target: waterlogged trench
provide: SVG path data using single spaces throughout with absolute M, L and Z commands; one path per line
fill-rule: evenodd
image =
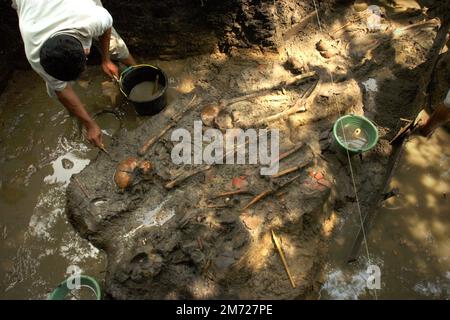
M 82 137 L 79 130 L 78 123 L 57 101 L 50 99 L 47 95 L 44 82 L 32 70 L 15 72 L 6 89 L 0 97 L 0 168 L 0 299 L 43 299 L 67 276 L 66 271 L 69 266 L 76 265 L 86 274 L 103 282 L 106 260 L 105 255 L 79 236 L 68 222 L 65 214 L 66 188 L 72 175 L 79 172 L 97 156 L 98 151 L 92 148 Z M 74 84 L 75 89 L 91 114 L 101 113 L 96 119 L 102 128 L 104 141 L 107 148 L 113 134 L 118 131 L 120 125 L 119 116 L 125 131 L 132 130 L 141 124 L 145 118 L 137 117 L 132 106 L 127 103 L 120 104 L 120 107 L 113 107 L 110 97 L 102 93 L 102 82 L 108 80 L 99 67 L 90 67 L 81 80 Z M 190 81 L 185 74 L 185 67 L 182 62 L 170 63 L 152 61 L 162 66 L 169 77 L 169 101 L 179 91 L 188 90 Z M 116 114 L 101 112 L 105 110 L 112 111 Z
M 336 236 L 329 250 L 329 257 L 326 268 L 326 276 L 320 295 L 322 299 L 375 299 L 375 292 L 367 289 L 369 274 L 366 270 L 370 264 L 380 267 L 381 277 L 381 287 L 376 293 L 377 299 L 448 299 L 450 295 L 450 240 L 448 232 L 450 228 L 450 134 L 443 129 L 438 129 L 430 139 L 415 137 L 406 143 L 405 150 L 398 168 L 391 182 L 390 188 L 399 188 L 400 194 L 387 200 L 377 214 L 368 237 L 369 261 L 364 243 L 361 250 L 359 262 L 348 265 L 346 262 L 355 236 L 360 226 L 360 219 L 355 216 L 349 216 L 342 212 L 343 218 Z

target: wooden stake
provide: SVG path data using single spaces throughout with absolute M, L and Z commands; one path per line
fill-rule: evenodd
M 279 186 L 278 188 L 274 189 L 270 188 L 263 191 L 252 199 L 249 203 L 242 208 L 241 211 L 242 212 L 246 210 L 256 203 L 260 201 L 262 199 L 276 192 L 282 188 L 286 186 L 294 181 L 301 176 L 299 175 L 301 174 L 297 175 L 286 182 L 280 185 Z
M 159 134 L 153 137 L 152 137 L 148 140 L 146 142 L 138 151 L 138 155 L 142 157 L 143 156 L 147 153 L 150 148 L 172 128 L 175 127 L 178 122 L 184 115 L 186 113 L 190 110 L 193 105 L 193 103 L 196 98 L 195 94 L 194 96 L 187 106 L 185 110 L 184 110 L 178 114 L 173 116 L 172 118 L 172 122 L 170 123 L 164 128 L 162 130 Z
M 197 208 L 217 209 L 219 209 L 232 208 L 233 206 L 234 205 L 226 204 L 208 204 L 206 207 L 202 206 L 201 208 L 200 206 Z
M 167 183 L 165 186 L 166 189 L 171 189 L 183 182 L 189 178 L 202 172 L 209 170 L 212 167 L 209 165 L 207 166 L 199 169 L 189 173 L 185 175 L 183 175 Z
M 100 150 L 107 155 L 108 155 L 111 160 L 112 160 L 112 156 L 111 155 L 106 149 L 103 145 L 102 147 L 99 147 Z
M 273 230 L 271 230 L 272 238 L 279 254 L 286 272 L 287 274 L 292 287 L 293 288 L 295 289 L 296 287 L 295 283 L 289 269 L 284 253 L 282 249 L 281 244 L 278 238 L 275 234 Z
M 278 178 L 293 172 L 301 169 L 309 165 L 312 162 L 309 160 L 304 162 L 303 162 L 300 164 L 289 168 L 279 172 L 278 173 L 271 176 L 271 178 Z
M 272 190 L 270 189 L 266 189 L 268 190 L 265 190 L 253 198 L 247 205 L 243 207 L 241 211 L 245 211 L 246 210 L 254 204 L 258 202 L 259 201 L 272 193 Z
M 144 156 L 152 145 L 153 145 L 161 138 L 172 128 L 177 124 L 173 122 L 169 124 L 168 124 L 157 136 L 153 137 L 146 142 L 138 151 L 138 155 L 140 156 Z
M 153 88 L 152 96 L 153 96 L 157 93 L 159 88 L 158 89 L 159 85 L 159 74 L 157 74 L 155 80 L 155 84 Z
M 246 189 L 241 189 L 234 191 L 225 192 L 221 193 L 218 194 L 213 196 L 212 199 L 214 199 L 222 197 L 226 197 L 240 194 L 249 193 L 251 192 L 249 190 L 245 188 Z
M 401 138 L 409 132 L 410 132 L 410 128 L 412 130 L 414 127 L 414 122 L 412 121 L 408 121 L 410 122 L 399 130 L 399 131 L 389 143 L 389 144 L 393 145 L 397 140 Z
M 87 198 L 89 199 L 90 198 L 89 194 L 86 189 L 78 179 L 78 178 L 74 176 L 73 178 L 75 182 L 86 197 Z
M 294 153 L 304 146 L 306 144 L 302 143 L 299 143 L 291 149 L 283 153 L 278 157 L 277 162 L 278 162 L 286 158 L 290 155 Z
M 279 162 L 286 158 L 297 151 L 305 145 L 304 143 L 299 143 L 291 149 L 281 154 L 275 162 Z M 260 171 L 260 168 L 258 168 L 255 170 L 255 174 L 258 171 Z
M 197 240 L 199 247 L 200 250 L 203 250 L 204 247 L 203 242 L 201 237 L 199 237 L 201 236 L 197 237 Z

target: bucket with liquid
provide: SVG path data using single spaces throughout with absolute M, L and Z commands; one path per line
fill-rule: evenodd
M 378 131 L 374 124 L 368 119 L 362 116 L 352 115 L 345 115 L 336 121 L 333 128 L 333 138 L 335 143 L 341 150 L 346 151 L 346 150 L 352 155 L 363 153 L 373 148 L 376 144 L 378 140 Z
M 151 65 L 143 64 L 141 65 L 131 66 L 123 71 L 120 76 L 119 82 L 121 93 L 134 105 L 136 112 L 140 115 L 155 115 L 164 109 L 167 103 L 166 94 L 168 83 L 167 75 L 159 68 Z

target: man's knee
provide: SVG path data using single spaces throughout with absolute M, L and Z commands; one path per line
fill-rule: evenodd
M 114 28 L 112 30 L 110 44 L 110 48 L 109 50 L 111 59 L 119 61 L 122 60 L 126 59 L 129 57 L 130 53 L 126 44 Z

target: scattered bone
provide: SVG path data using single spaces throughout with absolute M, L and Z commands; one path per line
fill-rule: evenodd
M 308 99 L 319 84 L 319 79 L 307 89 L 304 93 L 301 99 L 298 100 L 294 105 L 294 106 L 286 110 L 268 117 L 254 122 L 250 125 L 256 127 L 262 125 L 267 124 L 274 121 L 281 120 L 290 116 L 297 113 L 306 112 L 307 110 L 306 105 L 310 103 L 310 99 Z
M 287 40 L 298 33 L 299 32 L 305 27 L 307 23 L 311 22 L 314 17 L 316 17 L 316 16 L 318 12 L 319 11 L 315 10 L 305 16 L 300 22 L 296 24 L 292 27 L 283 35 L 283 39 L 286 41 Z
M 320 41 L 316 43 L 316 48 L 322 56 L 323 57 L 328 59 L 332 57 L 337 54 L 337 50 L 324 41 L 320 40 Z
M 214 120 L 215 126 L 219 129 L 223 131 L 233 128 L 233 120 L 231 116 L 228 112 L 224 111 L 220 111 L 216 118 Z
M 138 162 L 138 168 L 143 175 L 147 175 L 151 171 L 153 167 L 151 163 L 149 161 L 145 160 Z
M 131 186 L 133 179 L 132 180 L 132 175 L 129 173 L 121 171 L 117 171 L 114 176 L 114 180 L 116 184 L 119 189 L 123 190 Z
M 354 9 L 358 12 L 360 12 L 364 11 L 368 8 L 368 4 L 364 1 L 358 0 L 356 0 L 354 4 L 353 5 Z
M 393 33 L 393 38 L 395 39 L 400 37 L 404 35 L 409 31 L 415 29 L 420 29 L 422 30 L 426 28 L 439 28 L 441 24 L 439 20 L 435 18 L 436 19 L 433 19 L 412 24 L 408 26 L 396 29 Z
M 264 221 L 262 220 L 264 219 L 259 216 L 255 215 L 252 216 L 250 215 L 245 215 L 241 216 L 241 219 L 247 229 L 251 230 L 255 230 L 256 229 L 262 225 Z
M 80 87 L 84 89 L 87 89 L 89 85 L 89 81 L 83 80 L 78 80 L 77 82 Z
M 297 58 L 293 57 L 289 57 L 285 64 L 286 68 L 292 72 L 293 74 L 298 75 L 303 73 L 306 72 L 306 68 L 307 69 L 304 63 L 300 62 Z
M 337 28 L 331 31 L 329 35 L 331 36 L 331 38 L 335 40 L 336 39 L 340 37 L 344 32 L 349 31 L 348 29 L 347 31 L 347 27 L 354 25 L 355 23 L 363 19 L 368 17 L 368 13 L 367 12 L 363 12 L 365 13 L 360 14 L 356 17 L 352 19 L 351 20 L 340 27 Z M 350 29 L 355 29 L 355 27 L 353 26 L 354 27 Z
M 205 206 L 198 206 L 198 208 L 202 208 L 215 209 L 220 209 L 231 208 L 234 206 L 231 204 L 209 204 Z
M 316 71 L 312 71 L 294 77 L 286 81 L 284 81 L 273 87 L 268 89 L 264 89 L 256 92 L 230 99 L 222 101 L 221 106 L 224 108 L 241 101 L 250 100 L 255 98 L 261 96 L 265 95 L 275 90 L 280 90 L 285 87 L 293 85 L 299 85 L 312 79 L 317 77 Z
M 6 240 L 8 236 L 7 227 L 5 224 L 2 229 L 2 239 L 5 240 Z
M 217 117 L 220 111 L 220 109 L 218 106 L 214 105 L 208 105 L 204 107 L 201 112 L 201 119 L 204 125 L 210 127 L 212 127 L 214 123 L 215 118 Z
M 281 246 L 281 244 L 278 238 L 275 234 L 273 230 L 271 231 L 272 237 L 272 238 L 279 254 L 286 272 L 287 274 L 292 287 L 292 288 L 296 288 L 296 286 L 292 276 L 285 257 L 284 252 Z
M 119 189 L 124 190 L 132 185 L 134 179 L 137 172 L 143 175 L 148 175 L 151 171 L 153 167 L 149 161 L 145 160 L 138 161 L 135 157 L 129 157 L 118 164 L 114 176 L 114 180 Z
M 114 176 L 114 180 L 119 189 L 124 190 L 130 186 L 132 186 L 131 185 L 133 181 L 134 170 L 135 170 L 138 164 L 137 159 L 133 158 L 134 157 L 130 157 L 120 162 L 116 169 L 115 175 Z
M 117 171 L 120 171 L 132 173 L 136 167 L 138 163 L 137 159 L 133 157 L 128 157 L 128 158 L 119 163 L 117 167 Z

